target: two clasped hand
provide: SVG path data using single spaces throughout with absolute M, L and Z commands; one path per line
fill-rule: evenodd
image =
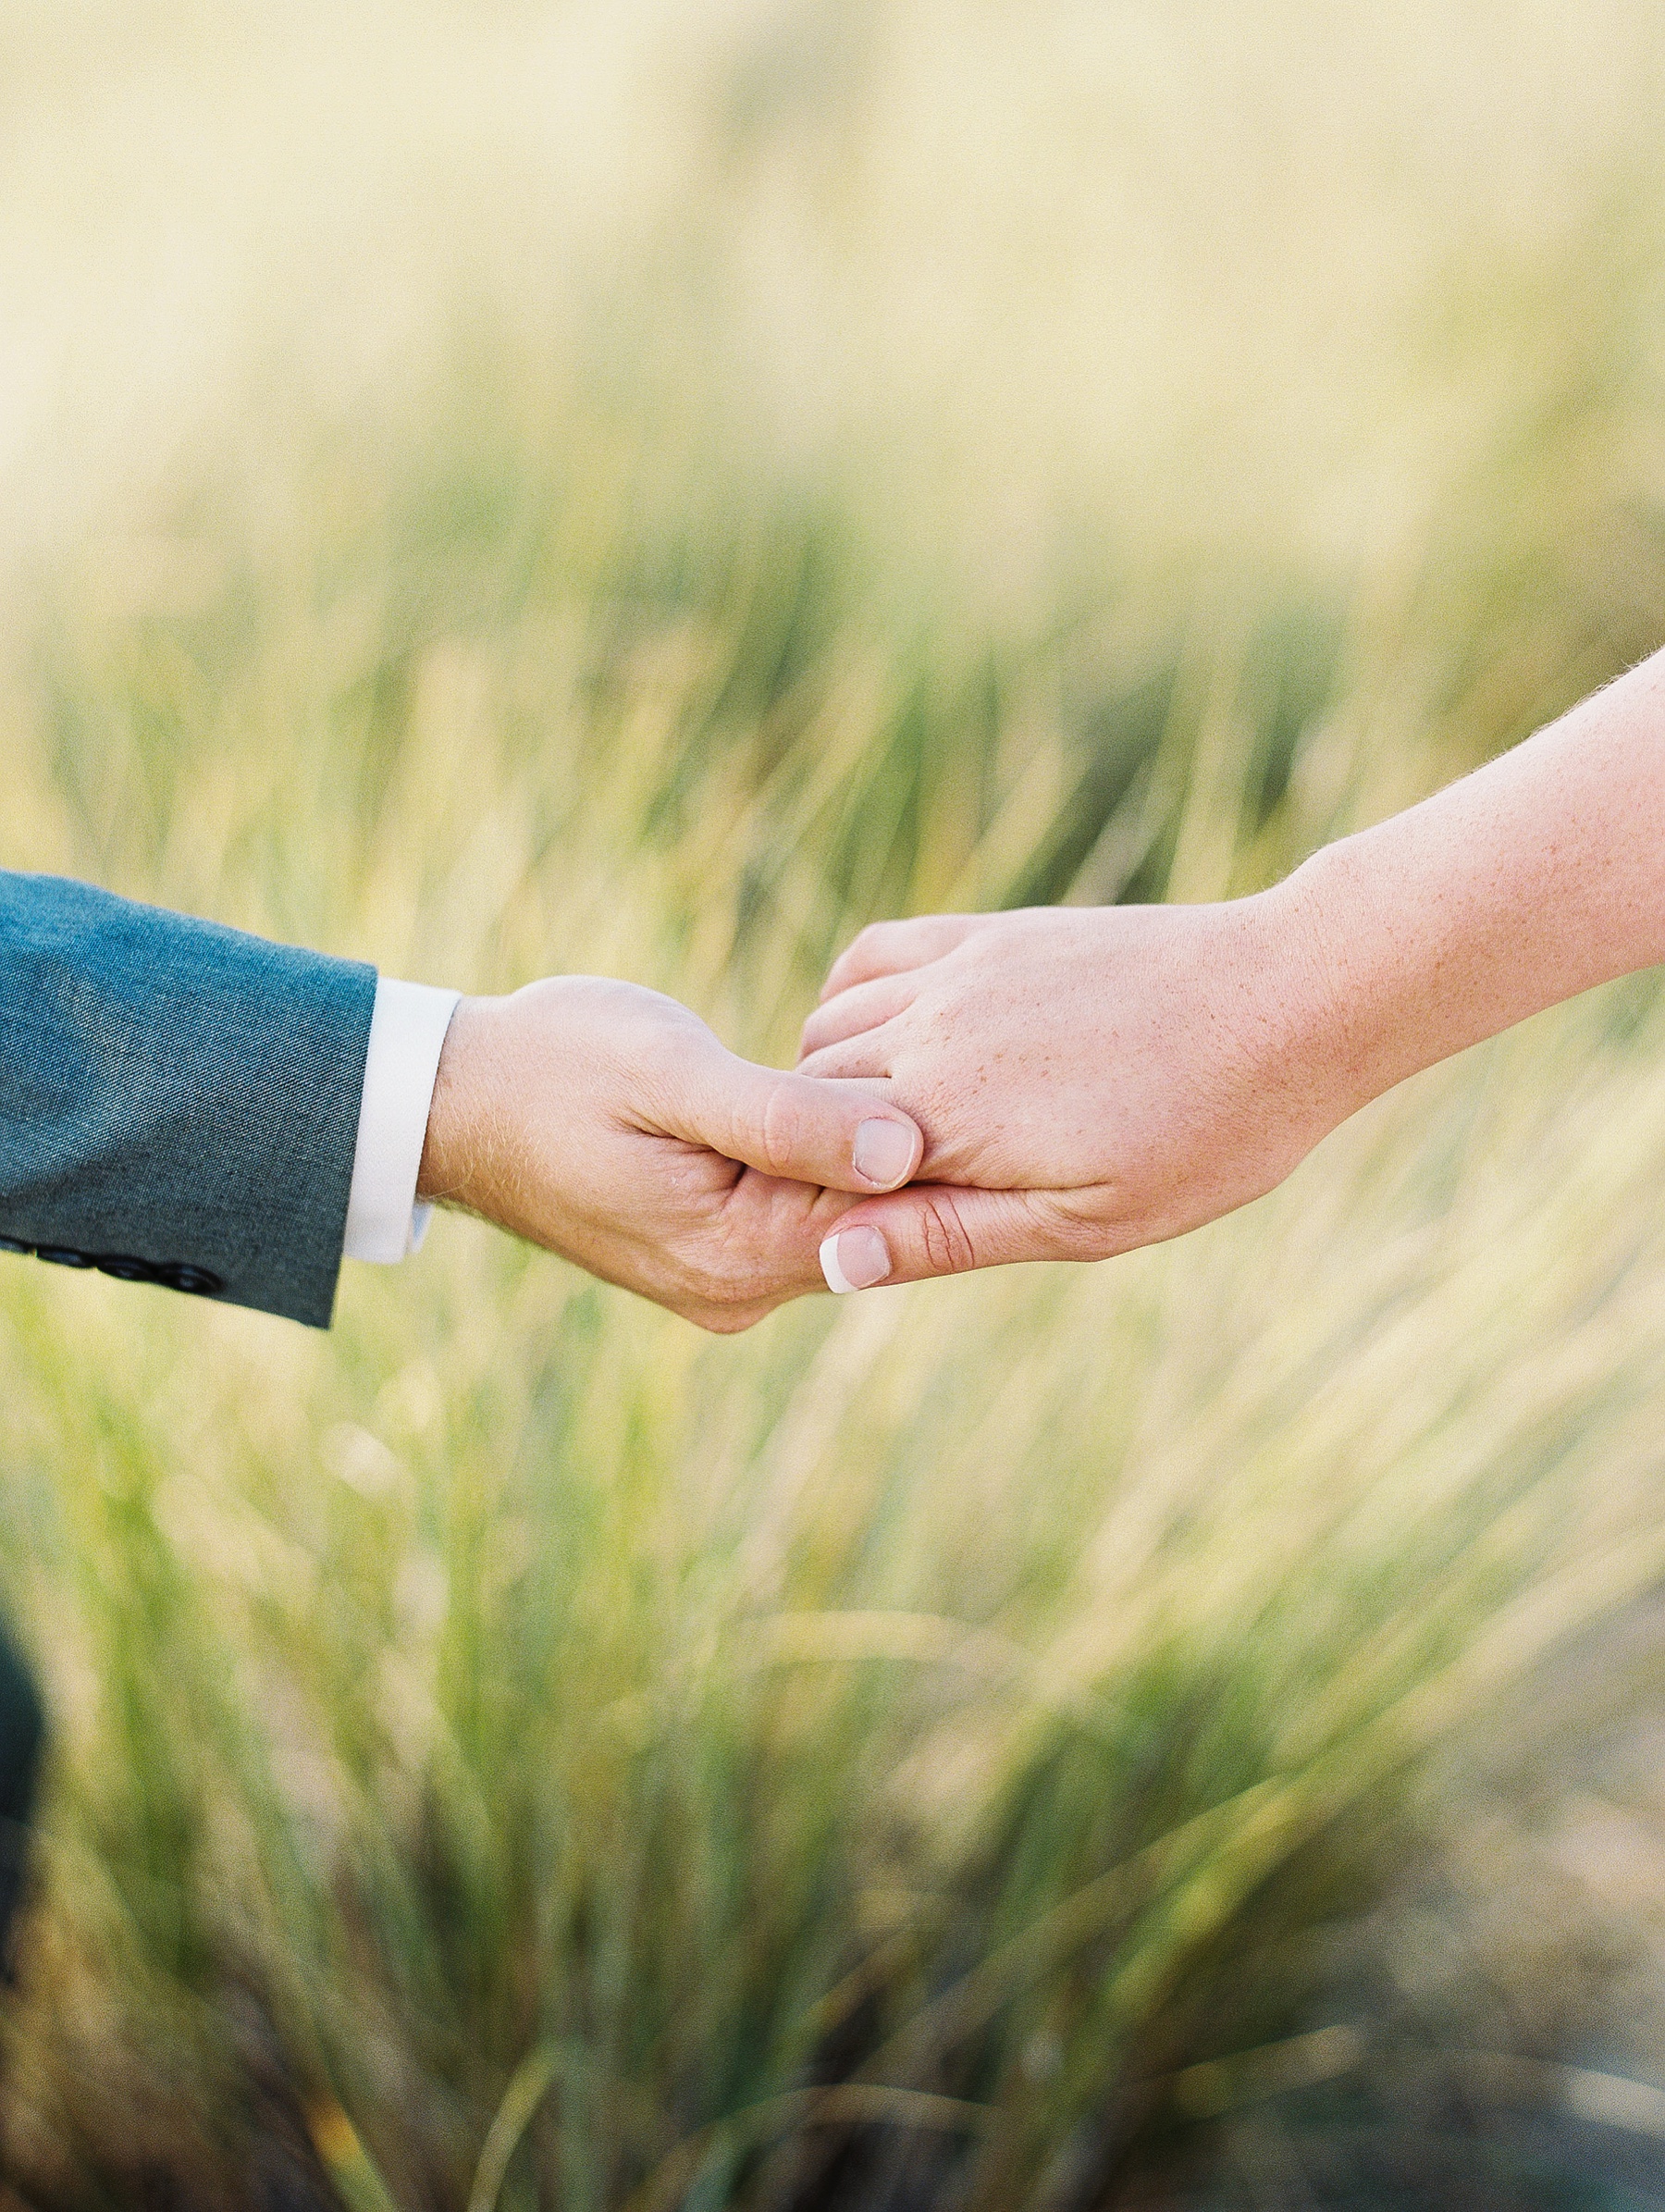
M 1591 985 L 1665 959 L 1665 655 L 1643 664 L 1501 759 L 1397 817 L 1321 850 L 1274 890 L 1215 905 L 1033 910 L 877 923 L 833 967 L 792 1075 L 738 1060 L 684 1007 L 631 985 L 570 977 L 459 1007 L 441 1062 L 418 1191 L 457 1202 L 714 1328 L 738 1329 L 824 1279 L 841 1291 L 1025 1259 L 1095 1259 L 1184 1232 L 1272 1189 L 1335 1125 L 1402 1078 Z
M 796 1074 L 756 1067 L 734 1055 L 684 1006 L 632 984 L 578 976 L 544 981 L 504 998 L 462 1001 L 440 1061 L 418 1194 L 460 1205 L 716 1330 L 737 1331 L 823 1281 L 854 1289 L 1028 1257 L 1094 1258 L 1181 1230 L 1270 1187 L 1321 1131 L 1302 1088 L 1301 1057 L 1268 992 L 1282 912 L 1272 897 L 1222 908 L 1056 910 L 881 924 L 864 933 L 835 967 Z

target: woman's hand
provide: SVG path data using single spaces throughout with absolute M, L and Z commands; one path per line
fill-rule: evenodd
M 916 1169 L 922 1140 L 905 1112 L 873 1095 L 878 1086 L 824 1082 L 755 1066 L 728 1052 L 702 1021 L 674 1000 L 628 983 L 582 976 L 538 982 L 505 998 L 463 1000 L 456 1009 L 438 1067 L 417 1195 L 460 1205 L 719 1332 L 742 1330 L 786 1300 L 822 1286 L 817 1249 L 855 1194 L 893 1188 Z
M 805 1034 L 806 1071 L 882 1084 L 926 1129 L 924 1173 L 944 1188 L 917 1188 L 849 1213 L 822 1255 L 834 1289 L 1016 1259 L 1101 1256 L 1181 1232 L 1269 1190 L 1345 1116 L 1411 1074 L 1580 991 L 1665 959 L 1665 654 L 1658 654 L 1501 758 L 1401 814 L 1320 851 L 1274 892 L 1215 906 L 1040 911 L 883 924 L 865 932 L 836 966 Z
M 1252 898 L 1212 906 L 1045 909 L 881 923 L 865 931 L 837 962 L 803 1034 L 802 1072 L 882 1086 L 926 1131 L 919 1184 L 850 1212 L 829 1241 L 822 1263 L 834 1289 L 915 1279 L 1021 1259 L 1094 1259 L 1179 1234 L 1274 1187 L 1353 1106 L 1341 1069 L 1319 1049 L 1328 988 L 1297 889 L 1291 885 Z

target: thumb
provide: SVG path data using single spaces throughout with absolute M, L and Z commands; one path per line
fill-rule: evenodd
M 904 1283 L 1016 1262 L 1081 1256 L 1079 1248 L 1069 1252 L 1061 1224 L 1053 1217 L 1043 1192 L 919 1184 L 849 1211 L 824 1240 L 819 1253 L 828 1287 L 840 1293 L 886 1283 Z
M 860 1194 L 892 1191 L 916 1172 L 924 1150 L 923 1133 L 905 1112 L 860 1084 L 760 1068 L 719 1048 L 686 1071 L 676 1133 L 772 1176 Z

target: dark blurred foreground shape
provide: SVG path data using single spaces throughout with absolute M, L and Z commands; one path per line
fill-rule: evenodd
M 0 1970 L 10 1975 L 16 1917 L 29 1870 L 29 1836 L 45 1736 L 44 1716 L 34 1678 L 4 1624 L 0 1621 Z

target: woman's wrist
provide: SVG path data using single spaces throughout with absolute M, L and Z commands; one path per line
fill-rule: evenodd
M 1374 927 L 1375 902 L 1364 857 L 1347 840 L 1322 849 L 1264 896 L 1272 962 L 1270 985 L 1278 1001 L 1281 1048 L 1320 1135 L 1340 1123 L 1409 1072 L 1395 1047 L 1394 1025 L 1381 979 L 1361 957 L 1361 935 Z
M 1399 816 L 1318 850 L 1277 891 L 1287 901 L 1314 986 L 1306 995 L 1315 1021 L 1310 1049 L 1334 1096 L 1338 1122 L 1402 1081 L 1601 979 L 1600 957 L 1558 892 L 1552 840 L 1489 807 L 1479 778 L 1471 778 Z

